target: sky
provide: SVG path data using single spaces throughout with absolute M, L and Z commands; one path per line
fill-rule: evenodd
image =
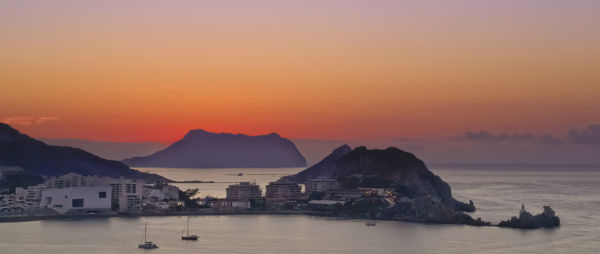
M 509 0 L 495 1 L 134 1 L 16 1 L 0 1 L 0 120 L 32 136 L 42 138 L 69 138 L 121 142 L 159 142 L 167 144 L 180 138 L 190 129 L 252 134 L 276 133 L 297 140 L 348 140 L 370 142 L 401 140 L 464 140 L 486 144 L 544 144 L 544 137 L 589 147 L 572 135 L 571 131 L 590 134 L 593 141 L 598 136 L 594 125 L 600 123 L 600 1 Z M 514 136 L 533 135 L 524 141 Z

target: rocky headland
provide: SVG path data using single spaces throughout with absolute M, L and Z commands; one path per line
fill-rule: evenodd
M 391 219 L 407 221 L 433 223 L 481 225 L 492 225 L 479 219 L 474 219 L 464 212 L 474 212 L 475 207 L 472 201 L 465 203 L 457 200 L 452 196 L 450 186 L 427 168 L 424 162 L 411 153 L 392 147 L 383 150 L 360 147 L 353 149 L 346 145 L 336 149 L 327 157 L 312 167 L 293 175 L 281 178 L 280 181 L 291 181 L 302 183 L 311 178 L 323 177 L 336 179 L 343 188 L 384 188 L 392 191 L 393 200 L 390 204 L 383 206 L 377 206 L 375 211 L 367 211 L 369 218 L 378 219 Z

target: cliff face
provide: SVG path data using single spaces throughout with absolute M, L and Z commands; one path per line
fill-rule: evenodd
M 258 136 L 250 136 L 241 134 L 213 133 L 202 130 L 192 130 L 180 140 L 163 150 L 144 157 L 134 157 L 123 161 L 130 166 L 205 168 L 248 167 L 301 167 L 306 166 L 306 160 L 291 141 L 281 137 L 275 133 Z
M 295 175 L 285 177 L 281 179 L 303 183 L 308 179 L 323 176 L 336 179 L 345 187 L 367 187 L 392 189 L 397 197 L 403 200 L 418 201 L 424 204 L 428 202 L 438 202 L 442 206 L 453 211 L 471 211 L 475 209 L 473 205 L 460 202 L 452 197 L 450 186 L 426 167 L 425 163 L 412 154 L 396 148 L 390 148 L 383 150 L 370 150 L 364 147 L 358 147 L 352 150 L 345 144 L 334 151 L 322 161 L 311 167 Z M 425 196 L 427 202 L 422 201 Z
M 57 146 L 51 146 L 20 133 L 16 130 L 6 124 L 0 123 L 0 165 L 19 166 L 23 168 L 27 174 L 31 174 L 49 176 L 57 176 L 72 172 L 84 175 L 93 175 L 142 179 L 150 182 L 159 181 L 170 181 L 167 179 L 155 174 L 144 173 L 131 169 L 126 165 L 120 162 L 116 161 L 107 160 L 77 148 Z

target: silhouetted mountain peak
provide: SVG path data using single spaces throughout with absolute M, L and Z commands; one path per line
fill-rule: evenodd
M 190 130 L 182 139 L 165 149 L 145 157 L 136 157 L 124 160 L 128 165 L 137 166 L 178 167 L 205 168 L 234 167 L 298 167 L 306 165 L 306 161 L 293 142 L 280 136 L 276 133 L 254 136 L 242 134 L 222 133 L 215 133 L 200 129 Z
M 335 154 L 344 153 L 344 154 L 349 152 L 353 150 L 352 149 L 349 145 L 345 144 L 333 150 L 332 153 Z M 356 148 L 362 148 L 360 147 L 367 149 L 363 146 L 359 147 Z

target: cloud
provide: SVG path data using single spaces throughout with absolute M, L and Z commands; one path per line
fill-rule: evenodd
M 578 144 L 593 145 L 600 145 L 600 125 L 596 124 L 592 124 L 585 129 L 573 129 L 569 130 L 568 135 L 569 140 L 573 142 Z
M 1 121 L 3 122 L 10 125 L 35 125 L 50 121 L 56 121 L 60 119 L 57 117 L 48 116 L 40 117 L 30 117 L 14 116 L 12 117 L 8 117 Z
M 505 142 L 519 143 L 523 142 L 536 143 L 546 145 L 557 145 L 563 143 L 561 139 L 553 136 L 544 134 L 540 135 L 536 135 L 525 133 L 520 133 L 508 134 L 502 133 L 498 134 L 494 134 L 488 131 L 473 132 L 470 131 L 465 133 L 462 137 L 454 138 L 456 140 L 463 140 L 476 142 L 491 143 L 489 144 Z
M 56 121 L 60 119 L 58 117 L 44 116 L 46 117 L 41 117 L 37 118 L 35 122 L 33 123 L 36 124 L 41 124 L 48 121 Z

